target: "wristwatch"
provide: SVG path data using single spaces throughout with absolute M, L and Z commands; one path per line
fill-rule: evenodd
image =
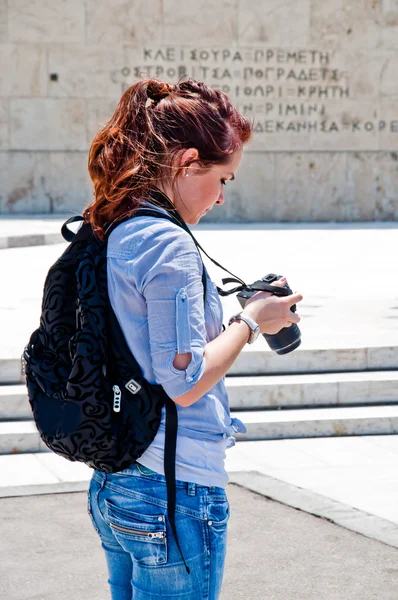
M 260 333 L 260 328 L 258 324 L 252 319 L 246 315 L 240 313 L 237 314 L 232 316 L 229 320 L 228 325 L 236 321 L 242 321 L 246 322 L 250 329 L 251 333 L 249 339 L 247 343 L 250 344 L 254 343 L 258 337 Z

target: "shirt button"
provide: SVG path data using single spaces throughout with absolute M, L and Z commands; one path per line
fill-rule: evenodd
M 208 521 L 208 525 L 211 526 L 213 524 L 212 521 Z
M 226 433 L 224 433 L 223 436 L 224 440 L 225 439 L 228 437 Z
M 161 516 L 159 516 L 158 519 L 158 521 L 163 521 L 163 517 Z
M 187 382 L 191 382 L 193 378 L 190 376 L 189 376 L 186 378 Z

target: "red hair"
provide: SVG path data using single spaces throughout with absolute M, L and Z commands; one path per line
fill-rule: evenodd
M 89 151 L 88 168 L 94 187 L 94 200 L 83 212 L 84 219 L 91 223 L 94 233 L 102 240 L 104 236 L 104 225 L 126 214 L 133 214 L 143 199 L 150 199 L 150 191 L 156 182 L 165 179 L 173 185 L 180 172 L 188 163 L 177 169 L 173 165 L 178 154 L 189 148 L 196 148 L 199 154 L 198 163 L 206 169 L 215 164 L 227 164 L 235 151 L 251 139 L 253 124 L 239 113 L 222 91 L 212 89 L 202 83 L 190 78 L 175 85 L 152 79 L 133 84 L 123 94 L 112 117 L 94 137 Z

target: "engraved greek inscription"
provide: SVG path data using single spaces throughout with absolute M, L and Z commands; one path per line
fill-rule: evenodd
M 164 49 L 160 48 L 155 50 L 154 49 L 144 48 L 143 51 L 143 56 L 144 60 L 151 60 L 156 61 L 158 60 L 170 62 L 175 60 L 175 48 L 169 47 Z
M 217 69 L 212 69 L 212 76 L 213 78 L 218 80 L 226 78 L 232 79 L 232 75 L 228 69 L 224 69 L 216 68 Z
M 240 48 L 216 47 L 146 46 L 139 51 L 140 60 L 132 64 L 120 65 L 120 69 L 111 73 L 110 77 L 114 79 L 116 72 L 123 80 L 119 83 L 125 90 L 128 84 L 146 77 L 153 77 L 166 81 L 176 82 L 185 77 L 192 77 L 226 93 L 242 112 L 254 120 L 256 136 L 279 135 L 286 145 L 283 149 L 290 150 L 289 139 L 303 135 L 303 144 L 307 144 L 308 135 L 320 137 L 327 135 L 337 138 L 340 134 L 350 148 L 350 137 L 371 138 L 380 131 L 380 139 L 385 136 L 398 133 L 398 117 L 387 119 L 379 115 L 378 104 L 371 105 L 368 98 L 363 98 L 368 89 L 359 85 L 357 76 L 354 85 L 350 82 L 352 60 L 345 60 L 344 49 L 336 53 L 317 49 L 283 48 L 260 46 Z

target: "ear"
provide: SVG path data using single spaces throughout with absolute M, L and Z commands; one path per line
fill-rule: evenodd
M 195 148 L 190 148 L 185 150 L 181 153 L 177 162 L 178 166 L 182 169 L 188 167 L 199 159 L 199 154 L 197 149 Z

